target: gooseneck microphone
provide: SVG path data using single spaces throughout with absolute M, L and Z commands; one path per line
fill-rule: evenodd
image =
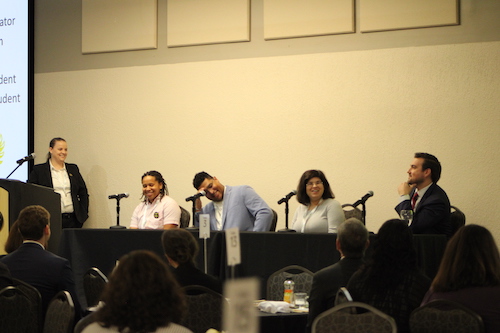
M 23 158 L 16 161 L 16 163 L 20 165 L 27 161 L 29 161 L 35 159 L 36 155 L 37 154 L 33 153 L 29 155 L 24 157 Z
M 116 199 L 127 198 L 129 197 L 129 193 L 119 193 L 121 194 L 116 194 L 110 195 L 109 194 L 108 199 Z
M 361 204 L 364 204 L 368 199 L 374 195 L 374 192 L 372 191 L 368 191 L 360 200 L 356 201 L 353 205 L 355 207 Z
M 282 204 L 282 203 L 287 201 L 297 193 L 297 191 L 295 190 L 293 190 L 285 196 L 277 202 L 279 203 L 277 204 Z
M 187 203 L 189 201 L 194 201 L 199 198 L 206 195 L 206 192 L 203 190 L 200 191 L 196 194 L 185 199 Z

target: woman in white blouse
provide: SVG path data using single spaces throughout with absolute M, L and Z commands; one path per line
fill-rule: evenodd
M 298 232 L 307 233 L 336 233 L 338 226 L 346 219 L 342 208 L 339 202 L 337 201 L 323 172 L 319 170 L 309 170 L 304 172 L 299 181 L 297 192 L 297 199 L 301 205 L 296 209 L 292 222 L 292 228 Z
M 162 175 L 157 171 L 152 170 L 145 173 L 142 177 L 142 190 L 144 199 L 136 208 L 133 213 L 130 226 L 131 229 L 163 229 L 178 228 L 180 223 L 181 210 L 175 200 L 168 196 L 168 191 L 166 183 Z

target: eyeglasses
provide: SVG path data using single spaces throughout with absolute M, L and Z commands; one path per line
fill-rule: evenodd
M 315 185 L 318 186 L 323 184 L 323 182 L 322 181 L 319 181 L 315 182 L 310 182 L 306 183 L 306 186 L 311 187 Z

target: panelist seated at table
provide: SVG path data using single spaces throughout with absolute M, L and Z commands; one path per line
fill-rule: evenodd
M 442 168 L 438 159 L 433 155 L 426 153 L 415 153 L 414 158 L 408 170 L 408 180 L 400 184 L 398 188 L 398 192 L 400 196 L 400 203 L 394 208 L 400 215 L 402 210 L 413 210 L 413 215 L 410 227 L 414 234 L 444 234 L 449 237 L 453 234 L 450 219 L 451 210 L 449 198 L 446 193 L 437 183 L 440 178 Z
M 194 176 L 193 187 L 199 191 L 205 191 L 207 198 L 212 201 L 202 208 L 201 200 L 198 198 L 196 202 L 196 209 L 198 213 L 210 215 L 210 230 L 224 230 L 236 227 L 241 231 L 258 231 L 262 232 L 270 230 L 273 215 L 272 211 L 265 201 L 249 186 L 244 185 L 240 186 L 223 186 L 218 179 L 205 172 L 200 172 Z M 194 224 L 199 225 L 198 217 Z
M 222 282 L 214 277 L 206 274 L 199 270 L 195 265 L 195 259 L 199 251 L 198 243 L 192 233 L 184 229 L 172 229 L 163 231 L 162 238 L 162 243 L 164 251 L 170 266 L 174 268 L 172 271 L 178 282 L 183 287 L 196 285 L 200 285 L 222 294 Z
M 297 208 L 293 217 L 291 229 L 304 233 L 335 233 L 338 227 L 345 219 L 345 215 L 339 202 L 336 200 L 329 183 L 322 171 L 318 170 L 309 170 L 304 172 L 299 181 L 297 189 L 297 199 L 301 205 Z
M 142 186 L 143 200 L 135 209 L 133 213 L 130 225 L 130 229 L 165 229 L 178 228 L 180 224 L 181 211 L 179 206 L 174 199 L 168 196 L 167 184 L 160 172 L 152 170 L 143 174 L 142 178 Z

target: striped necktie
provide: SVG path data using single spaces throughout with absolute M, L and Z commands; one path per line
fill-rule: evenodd
M 417 202 L 418 196 L 419 196 L 417 192 L 415 191 L 412 197 L 411 202 L 412 209 L 415 210 L 416 200 Z

